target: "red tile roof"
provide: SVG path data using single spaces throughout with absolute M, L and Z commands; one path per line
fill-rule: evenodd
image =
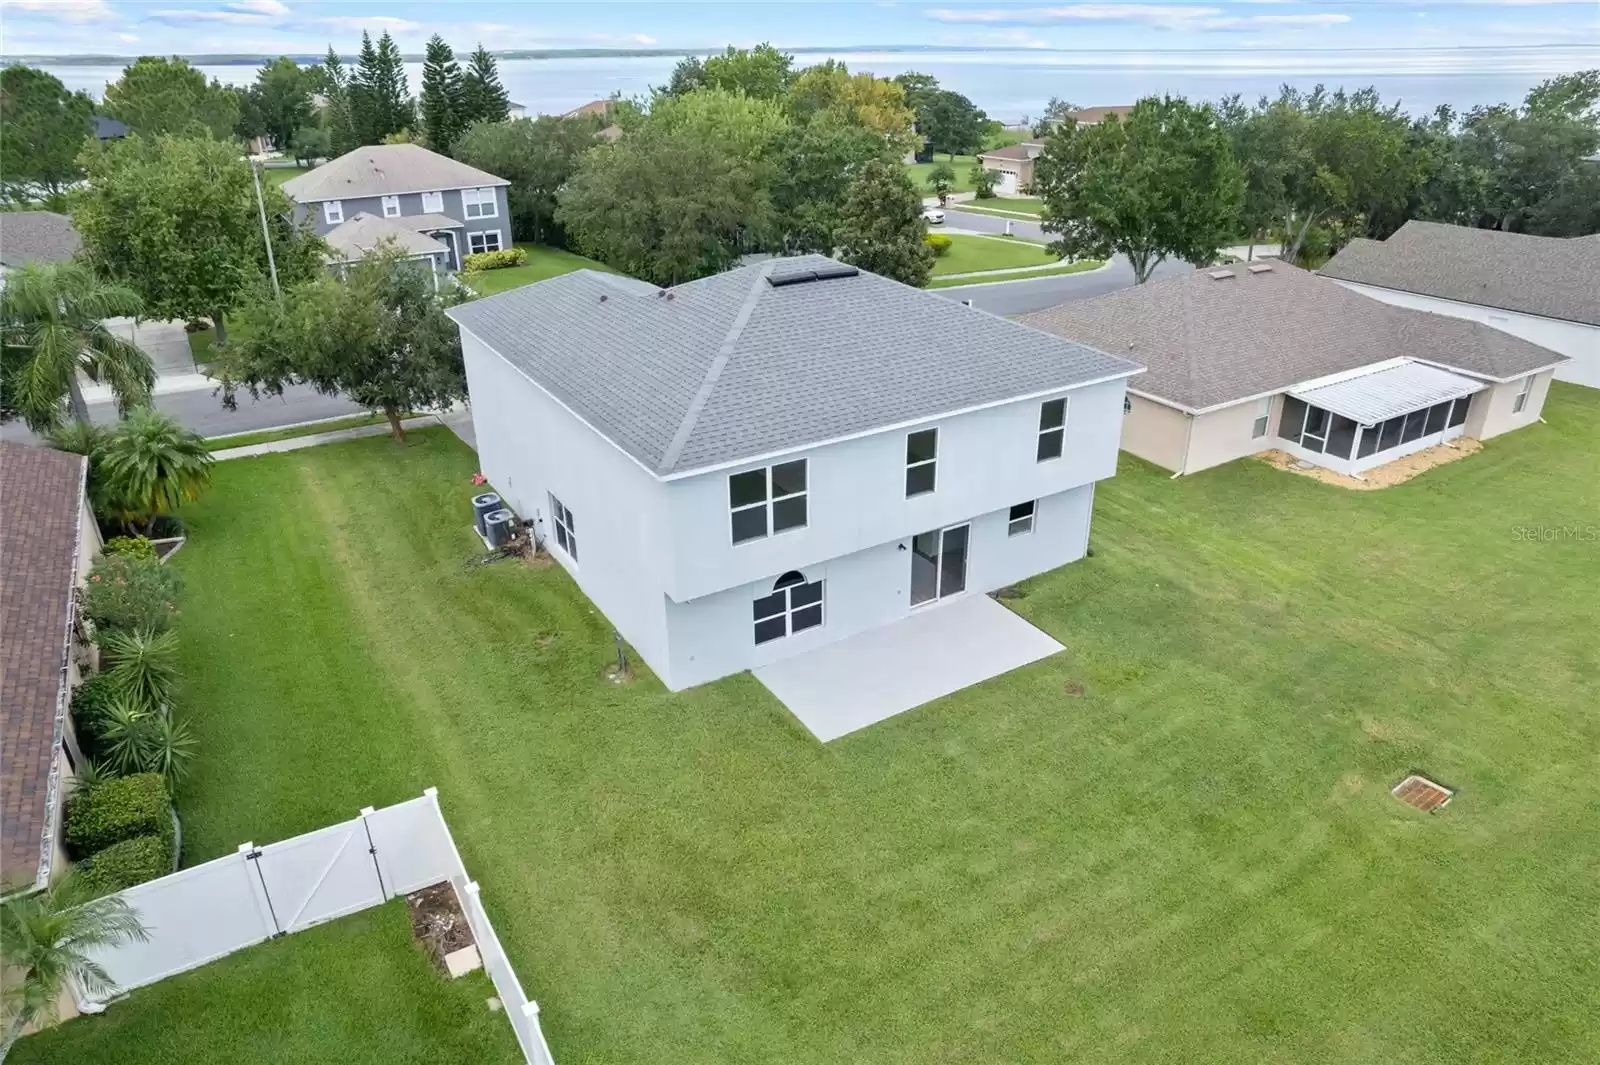
M 38 883 L 49 877 L 49 847 L 43 844 L 58 797 L 51 776 L 62 737 L 71 593 L 74 586 L 85 471 L 84 457 L 53 450 L 0 442 L 0 750 L 5 772 L 0 773 L 0 876 L 8 890 Z

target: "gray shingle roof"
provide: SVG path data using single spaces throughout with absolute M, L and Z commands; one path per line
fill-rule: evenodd
M 387 219 L 361 211 L 323 236 L 332 251 L 331 258 L 337 261 L 353 261 L 359 259 L 386 241 L 391 241 L 409 256 L 436 254 L 447 254 L 449 249 L 445 245 L 397 219 Z
M 1143 362 L 1149 369 L 1133 386 L 1137 391 L 1196 411 L 1287 388 L 1295 384 L 1404 356 L 1502 380 L 1565 361 L 1566 357 L 1482 324 L 1388 305 L 1285 263 L 1273 263 L 1270 270 L 1254 274 L 1242 265 L 1227 269 L 1234 276 L 1215 281 L 1207 269 L 1040 311 L 1018 319 L 1026 324 Z
M 1131 363 L 870 273 L 775 287 L 766 278 L 840 265 L 819 255 L 758 263 L 667 290 L 585 269 L 453 308 L 451 317 L 659 476 L 688 472 L 981 405 L 1139 372 Z
M 300 203 L 306 203 L 462 188 L 509 185 L 509 181 L 413 144 L 362 146 L 282 184 L 284 193 Z
M 46 211 L 21 211 L 17 212 L 0 212 L 0 263 L 11 268 L 28 262 L 50 263 L 71 260 L 81 246 L 81 238 L 68 216 Z
M 1592 325 L 1600 325 L 1600 239 L 1591 238 L 1552 238 L 1410 220 L 1386 241 L 1355 240 L 1320 269 L 1322 275 L 1451 300 Z

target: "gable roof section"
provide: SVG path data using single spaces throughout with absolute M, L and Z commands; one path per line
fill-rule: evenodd
M 281 188 L 289 197 L 302 204 L 453 189 L 509 185 L 509 181 L 413 144 L 362 146 L 284 183 Z
M 1268 270 L 1253 273 L 1243 265 L 1223 270 L 1201 270 L 1022 316 L 1023 323 L 1145 363 L 1148 369 L 1135 390 L 1188 410 L 1201 410 L 1287 389 L 1296 384 L 1405 356 L 1482 377 L 1506 379 L 1567 361 L 1564 356 L 1479 323 L 1388 305 L 1285 263 L 1273 262 Z M 1232 275 L 1214 280 L 1214 272 Z
M 842 266 L 821 255 L 764 261 L 664 291 L 634 280 L 582 270 L 455 307 L 448 312 L 458 323 L 659 477 L 689 473 L 983 405 L 1138 373 L 1137 365 L 870 273 L 774 286 L 768 279 Z
M 1035 142 L 1023 142 L 1018 144 L 1001 147 L 993 150 L 980 153 L 978 159 L 998 159 L 1010 161 L 1024 161 L 1036 159 L 1042 151 L 1042 146 Z
M 408 256 L 420 256 L 434 254 L 447 254 L 449 250 L 443 243 L 419 232 L 416 228 L 397 219 L 387 219 L 361 211 L 323 236 L 331 251 L 330 258 L 338 263 L 358 260 L 387 241 L 391 241 Z
M 86 461 L 79 455 L 0 442 L 0 745 L 5 751 L 5 771 L 0 776 L 0 862 L 8 889 L 41 884 L 49 875 L 49 847 L 43 844 L 59 795 L 52 791 L 52 774 L 62 737 L 71 593 L 75 584 L 80 512 Z
M 81 238 L 68 216 L 48 211 L 20 211 L 16 212 L 0 212 L 0 263 L 11 268 L 29 262 L 55 263 L 72 259 L 81 246 Z
M 1552 238 L 1410 220 L 1385 241 L 1354 240 L 1319 270 L 1324 276 L 1482 306 L 1600 326 L 1600 241 L 1593 238 Z

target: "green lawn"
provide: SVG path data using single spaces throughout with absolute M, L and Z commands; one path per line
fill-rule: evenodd
M 78 1018 L 20 1041 L 7 1059 L 9 1065 L 76 1062 L 100 1065 L 254 1065 L 258 1063 L 335 1062 L 339 1065 L 440 1065 L 457 1062 L 520 1064 L 522 1059 L 505 1014 L 490 1011 L 485 1004 L 495 988 L 481 971 L 453 982 L 437 971 L 412 936 L 404 901 L 395 902 L 245 950 L 209 965 L 132 992 L 126 1001 L 112 1003 L 104 1014 Z
M 322 433 L 388 423 L 385 415 L 368 413 L 286 428 L 261 430 L 208 438 L 207 443 L 214 450 L 228 449 Z M 406 413 L 403 418 L 414 417 L 412 413 Z
M 956 176 L 952 191 L 961 192 L 973 191 L 969 172 L 978 161 L 974 155 L 957 155 L 952 159 L 941 154 L 935 157 L 934 162 L 905 164 L 905 170 L 919 193 L 925 197 L 933 196 L 934 192 L 927 183 L 933 170 L 940 165 L 949 165 L 954 171 Z
M 1038 217 L 1043 211 L 1043 202 L 1037 198 L 1023 197 L 996 197 L 991 199 L 962 202 L 959 206 L 961 210 L 972 210 L 981 213 L 996 213 L 1001 217 L 1011 214 L 1022 214 Z
M 1060 262 L 1059 258 L 1045 250 L 1040 244 L 1015 238 L 945 234 L 952 242 L 950 249 L 943 255 L 934 260 L 933 277 L 979 271 L 1052 265 Z
M 280 186 L 286 182 L 300 175 L 308 172 L 312 168 L 297 166 L 293 167 L 262 167 L 263 180 L 275 186 Z
M 949 278 L 936 277 L 925 287 L 932 288 L 944 288 L 987 283 L 995 281 L 1012 280 L 1079 273 L 1098 269 L 1106 264 L 1102 260 L 1078 260 L 1028 271 L 1024 273 L 1008 274 L 996 276 L 976 276 Z
M 460 275 L 463 281 L 481 295 L 490 295 L 583 268 L 593 269 L 608 272 L 617 272 L 604 264 L 564 250 L 528 243 L 520 243 L 515 245 L 528 253 L 528 262 L 523 266 Z
M 1555 385 L 1542 424 L 1488 442 L 1483 452 L 1382 492 L 1348 492 L 1245 460 L 1181 480 L 1131 458 L 1097 491 L 1093 557 L 1027 582 L 1015 608 L 1066 644 L 1066 652 L 822 747 L 748 674 L 672 695 L 646 672 L 624 688 L 605 681 L 612 631 L 560 568 L 467 564 L 482 551 L 468 527 L 475 457 L 446 430 L 413 433 L 404 449 L 381 437 L 219 466 L 209 493 L 184 511 L 192 539 L 175 561 L 188 583 L 179 629 L 199 759 L 179 794 L 189 863 L 310 829 L 436 786 L 460 847 L 544 1023 L 557 1060 L 614 1065 L 861 1062 L 1152 1063 L 1588 1063 L 1600 1059 L 1600 658 L 1600 543 L 1518 539 L 1518 526 L 1594 525 L 1600 510 L 1600 392 Z M 1449 809 L 1429 817 L 1400 806 L 1387 789 L 1413 769 L 1460 789 Z M 383 987 L 348 995 L 339 1012 L 398 1017 L 409 999 Z

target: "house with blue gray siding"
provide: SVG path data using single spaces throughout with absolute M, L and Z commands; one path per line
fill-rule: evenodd
M 512 243 L 507 194 L 509 181 L 414 144 L 363 146 L 284 183 L 283 190 L 297 205 L 297 216 L 310 222 L 315 232 L 336 249 L 364 245 L 376 228 L 392 231 L 401 248 L 422 247 L 440 270 L 457 271 L 467 255 L 510 248 Z

